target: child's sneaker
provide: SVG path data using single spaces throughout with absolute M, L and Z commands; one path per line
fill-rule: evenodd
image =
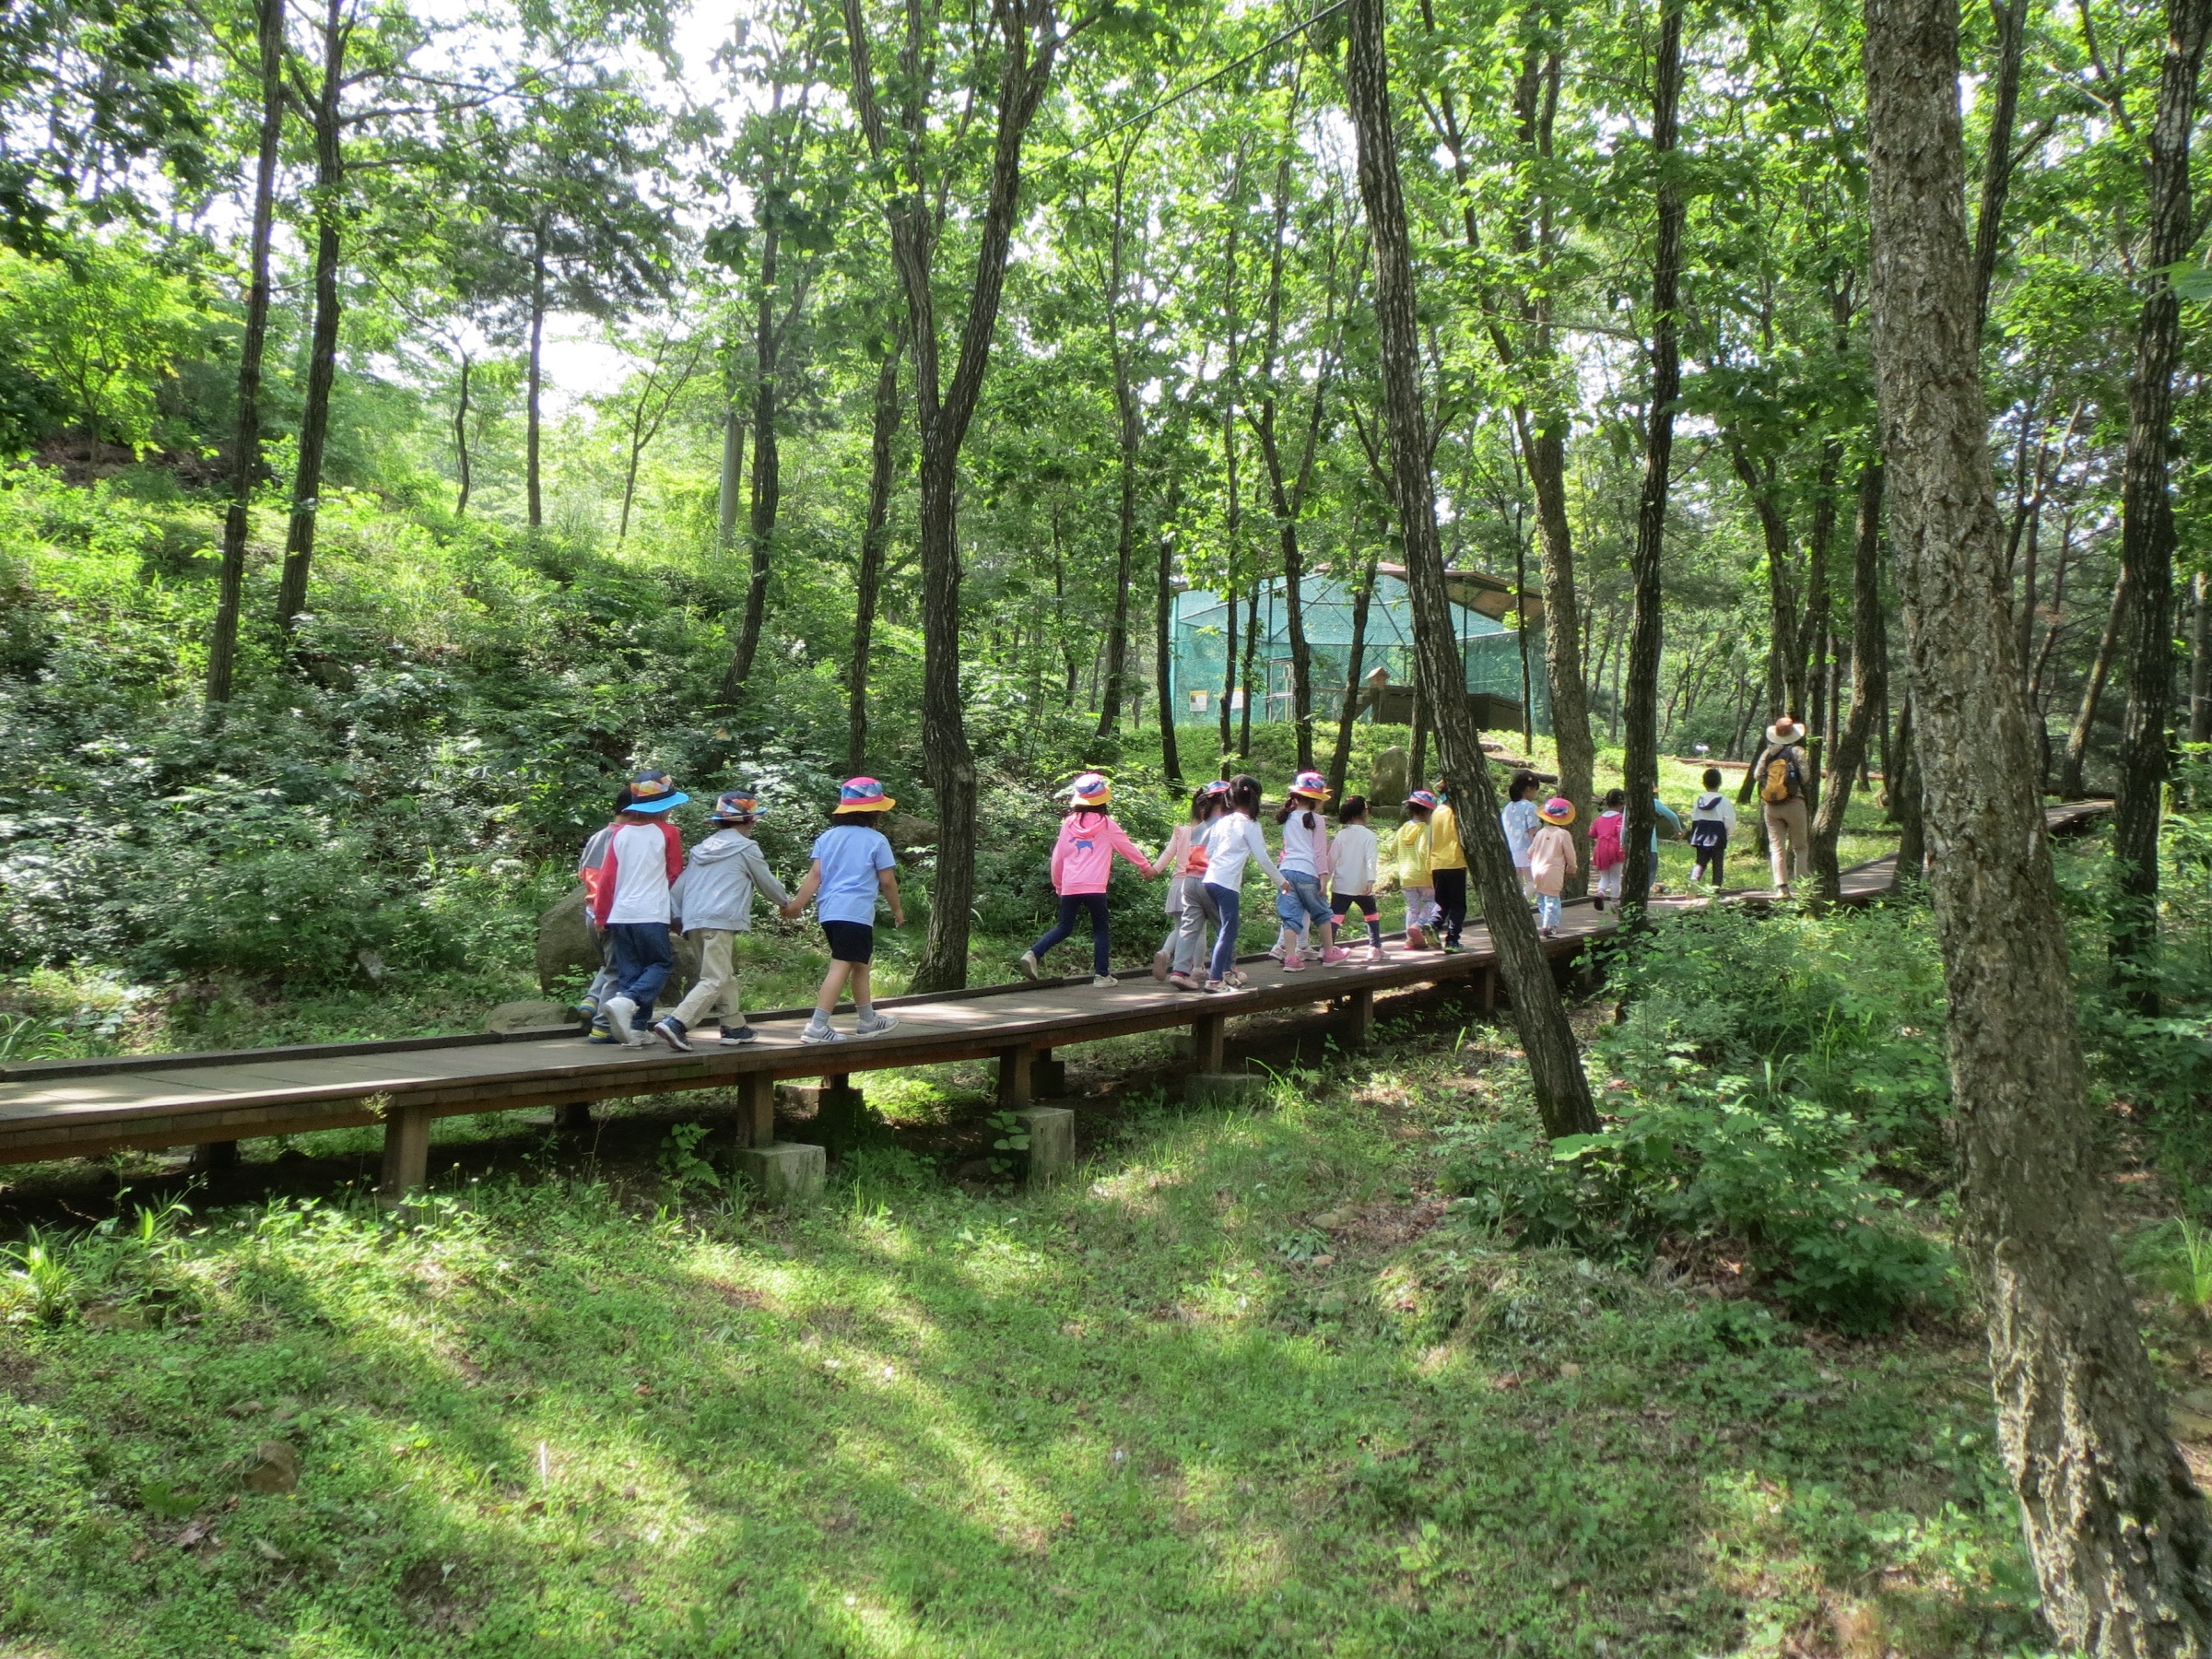
M 586 995 L 571 1007 L 570 1012 L 580 1023 L 590 1025 L 596 1023 L 601 1005 L 596 997 Z
M 1156 952 L 1151 964 L 1151 975 L 1156 982 L 1165 983 L 1169 976 L 1171 959 L 1168 951 Z
M 1016 965 L 1020 972 L 1030 981 L 1035 982 L 1041 980 L 1041 967 L 1035 953 L 1031 951 L 1026 951 L 1018 958 Z
M 1210 978 L 1206 983 L 1204 989 L 1206 994 L 1223 994 L 1232 988 L 1222 980 Z
M 1333 966 L 1349 959 L 1351 953 L 1347 948 L 1337 947 L 1330 947 L 1324 950 L 1321 957 L 1321 965 L 1325 966 Z
M 1223 975 L 1222 982 L 1233 988 L 1242 988 L 1248 984 L 1247 976 L 1240 970 L 1233 967 Z
M 1366 947 L 1363 961 L 1369 964 L 1378 964 L 1386 961 L 1386 948 L 1378 944 Z
M 1307 965 L 1301 953 L 1294 951 L 1280 959 L 1282 971 L 1286 972 L 1306 971 Z
M 1091 981 L 1092 988 L 1106 988 L 1117 985 L 1121 982 L 1112 974 L 1094 974 Z
M 1408 926 L 1406 930 L 1406 946 L 1408 949 L 1424 950 L 1429 947 L 1423 930 L 1418 926 Z
M 836 1030 L 827 1021 L 818 1018 L 810 1020 L 801 1032 L 800 1041 L 806 1044 L 817 1044 L 845 1041 L 845 1034 Z
M 721 1030 L 720 1041 L 725 1044 L 735 1044 L 749 1043 L 758 1041 L 759 1034 L 748 1023 L 733 1028 L 725 1026 Z
M 693 1045 L 688 1039 L 686 1026 L 673 1016 L 667 1016 L 654 1023 L 651 1029 L 652 1034 L 675 1050 L 681 1052 L 693 1052 Z
M 635 1031 L 632 1022 L 637 1011 L 636 1002 L 627 996 L 618 995 L 605 1002 L 604 1007 L 610 1031 L 617 1041 L 626 1046 L 641 1045 L 646 1040 Z
M 587 1043 L 594 1045 L 618 1045 L 623 1041 L 604 1025 L 595 1026 L 587 1039 Z
M 861 1016 L 856 1024 L 854 1034 L 863 1037 L 877 1035 L 890 1030 L 900 1023 L 897 1016 L 871 1011 Z
M 1593 897 L 1593 905 L 1595 912 L 1602 913 L 1606 908 L 1606 899 L 1604 895 L 1600 894 Z
M 1186 971 L 1175 971 L 1169 973 L 1166 982 L 1171 988 L 1187 992 L 1202 992 L 1205 988 L 1204 983 Z

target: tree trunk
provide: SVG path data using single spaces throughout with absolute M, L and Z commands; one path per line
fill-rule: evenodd
M 1537 508 L 1545 605 L 1545 657 L 1562 794 L 1578 803 L 1594 801 L 1594 749 L 1581 648 L 1581 625 L 1571 523 L 1568 512 L 1564 450 L 1564 418 L 1554 412 L 1536 416 L 1525 428 L 1523 447 Z M 1580 896 L 1588 889 L 1588 825 L 1580 814 L 1573 829 L 1579 864 L 1565 890 L 1569 896 Z
M 541 219 L 535 228 L 532 259 L 532 283 L 529 316 L 526 374 L 526 523 L 533 532 L 543 527 L 543 512 L 541 477 L 542 393 L 542 337 L 547 307 L 547 225 Z
M 1893 534 L 1904 598 L 1933 859 L 1931 885 L 1948 998 L 1947 1034 L 1959 1164 L 1962 1238 L 1983 1289 L 2000 1446 L 2014 1481 L 2048 1619 L 2063 1647 L 2101 1656 L 2200 1655 L 2212 1649 L 2212 1525 L 2171 1437 L 2112 1238 L 2101 1123 L 2086 1100 L 2067 956 L 2022 699 L 2000 690 L 2019 684 L 1978 359 L 1971 255 L 1964 235 L 1956 0 L 1869 0 L 1865 14 L 1874 342 Z
M 2190 706 L 2187 724 L 2188 741 L 2195 746 L 2212 743 L 2212 572 L 2199 571 L 2193 580 L 2194 609 L 2191 651 Z
M 965 734 L 960 693 L 961 568 L 957 537 L 958 461 L 987 371 L 1018 206 L 1022 141 L 1046 93 L 1060 39 L 1049 0 L 1010 0 L 991 14 L 1000 35 L 999 73 L 987 203 L 977 230 L 975 262 L 952 375 L 942 376 L 933 269 L 937 227 L 924 178 L 900 176 L 884 202 L 894 259 L 908 303 L 915 370 L 920 486 L 918 536 L 924 629 L 923 737 L 940 830 L 927 944 L 911 984 L 917 993 L 956 989 L 965 985 L 975 881 L 977 776 L 972 749 Z M 874 86 L 865 17 L 859 0 L 842 0 L 854 101 L 869 150 L 880 163 L 889 143 Z M 920 150 L 929 100 L 917 91 L 901 99 L 905 143 Z M 905 63 L 917 65 L 924 55 L 922 0 L 908 0 Z
M 775 291 L 779 247 L 778 234 L 771 228 L 764 236 L 756 312 L 754 400 L 751 419 L 753 443 L 751 490 L 748 518 L 748 577 L 737 642 L 719 691 L 720 706 L 735 710 L 746 694 L 764 629 L 766 602 L 772 568 L 772 545 L 780 506 L 780 450 L 777 430 L 781 334 L 775 324 Z
M 2148 158 L 2149 233 L 2145 265 L 2151 286 L 2138 323 L 2122 484 L 2122 565 L 2128 577 L 2118 661 L 2126 691 L 2112 845 L 2118 892 L 2112 952 L 2125 994 L 2139 1015 L 2155 1018 L 2161 1006 L 2157 976 L 2159 826 L 2171 757 L 2169 725 L 2173 702 L 2172 596 L 2175 533 L 2168 475 L 2172 381 L 2182 345 L 2179 300 L 2164 271 L 2187 256 L 2198 232 L 2192 217 L 2189 153 L 2200 68 L 2212 22 L 2212 0 L 2168 0 L 2168 36 Z
M 1355 722 L 1360 696 L 1366 637 L 1374 587 L 1378 575 L 1382 544 L 1377 540 L 1354 598 L 1351 638 L 1349 642 L 1346 686 L 1339 713 L 1336 735 L 1327 781 L 1333 797 L 1341 800 L 1344 796 Z
M 1630 646 L 1623 768 L 1626 806 L 1622 830 L 1625 857 L 1621 909 L 1630 926 L 1641 921 L 1656 871 L 1653 843 L 1657 771 L 1657 698 L 1663 641 L 1662 564 L 1677 398 L 1679 394 L 1678 292 L 1685 202 L 1671 164 L 1677 139 L 1677 108 L 1682 75 L 1680 7 L 1671 3 L 1661 12 L 1651 140 L 1656 175 L 1656 225 L 1653 268 L 1652 379 L 1649 393 L 1644 475 L 1630 563 L 1633 600 Z
M 467 423 L 470 411 L 470 383 L 474 359 L 465 350 L 461 355 L 458 394 L 453 423 L 456 444 L 458 477 L 457 497 L 454 511 L 457 519 L 465 515 L 472 489 L 471 460 L 468 439 Z
M 1810 831 L 1810 863 L 1816 899 L 1831 903 L 1841 896 L 1838 843 L 1854 778 L 1862 771 L 1877 711 L 1884 690 L 1888 649 L 1880 584 L 1883 470 L 1879 458 L 1868 462 L 1862 474 L 1856 519 L 1853 592 L 1852 701 L 1847 724 L 1835 735 L 1829 756 L 1829 774 Z
M 746 424 L 737 403 L 736 351 L 733 344 L 724 377 L 725 406 L 723 450 L 718 486 L 716 549 L 725 553 L 733 547 L 743 480 Z
M 284 15 L 281 0 L 256 0 L 255 18 L 263 107 L 257 146 L 249 262 L 249 285 L 237 386 L 237 412 L 216 616 L 209 642 L 206 693 L 208 720 L 217 721 L 232 690 L 253 489 L 261 467 L 260 393 L 271 298 L 270 264 L 276 176 L 282 137 Z
M 314 214 L 317 236 L 312 279 L 314 307 L 306 391 L 300 424 L 287 541 L 277 599 L 277 621 L 287 635 L 292 633 L 307 602 L 318 520 L 341 312 L 337 276 L 341 251 L 339 195 L 345 185 L 340 104 L 349 29 L 343 18 L 343 0 L 329 0 L 324 23 L 324 51 L 322 79 L 312 114 L 316 156 Z
M 895 441 L 901 412 L 899 392 L 900 363 L 905 346 L 904 330 L 897 330 L 879 367 L 872 412 L 870 480 L 858 572 L 851 664 L 848 677 L 849 716 L 847 771 L 854 775 L 867 772 L 868 702 L 873 629 L 877 609 L 888 533 L 891 490 L 894 480 Z
M 2057 789 L 2062 799 L 2078 799 L 2084 792 L 2087 751 L 2120 637 L 2129 582 L 2124 565 L 2115 583 L 2109 613 L 2069 734 Z
M 1973 280 L 1976 296 L 1976 339 L 1986 325 L 1990 288 L 2000 245 L 2003 211 L 2008 193 L 2012 169 L 2012 146 L 2023 59 L 2028 0 L 1993 0 L 1991 7 L 1997 29 L 1997 65 L 1976 229 Z
M 1241 675 L 1243 700 L 1239 714 L 1239 733 L 1237 748 L 1240 759 L 1249 758 L 1254 698 L 1254 660 L 1259 635 L 1259 592 L 1257 584 L 1247 605 L 1247 624 L 1244 636 Z
M 1891 803 L 1900 832 L 1896 868 L 1898 882 L 1916 887 L 1924 880 L 1926 865 L 1925 821 L 1922 771 L 1919 764 L 1913 731 L 1913 703 L 1910 686 L 1899 717 L 1894 750 L 1894 779 L 1890 787 Z
M 1225 663 L 1223 687 L 1218 713 L 1220 751 L 1224 759 L 1230 753 L 1233 742 L 1232 715 L 1238 667 L 1238 603 L 1233 582 L 1225 585 Z
M 1107 639 L 1107 669 L 1097 735 L 1103 738 L 1115 730 L 1127 671 L 1131 584 L 1135 526 L 1136 477 L 1142 428 L 1140 406 L 1130 371 L 1129 354 L 1119 323 L 1124 278 L 1125 226 L 1125 181 L 1129 152 L 1124 151 L 1115 173 L 1106 311 L 1116 406 L 1118 479 L 1116 562 L 1112 609 Z
M 1181 788 L 1183 782 L 1178 744 L 1176 694 L 1173 677 L 1174 536 L 1181 512 L 1181 480 L 1179 476 L 1171 482 L 1165 522 L 1159 533 L 1155 618 L 1155 674 L 1164 778 L 1171 787 Z
M 1418 684 L 1441 690 L 1431 701 L 1460 835 L 1480 892 L 1547 1134 L 1554 1137 L 1596 1130 L 1597 1120 L 1574 1037 L 1510 860 L 1477 724 L 1463 694 L 1464 668 L 1444 583 L 1444 559 L 1435 515 L 1410 243 L 1389 95 L 1383 0 L 1349 0 L 1345 83 L 1358 139 L 1358 174 L 1373 250 L 1377 341 L 1394 488 L 1413 607 Z

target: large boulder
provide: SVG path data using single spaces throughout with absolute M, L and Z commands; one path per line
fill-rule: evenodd
M 585 914 L 585 894 L 581 883 L 565 897 L 540 915 L 535 955 L 540 987 L 550 992 L 564 974 L 579 971 L 595 973 L 601 962 L 597 941 Z M 698 977 L 699 951 L 692 940 L 679 936 L 675 943 L 675 964 L 668 983 L 671 992 L 688 986 Z M 665 993 L 663 1002 L 673 1000 Z
M 893 811 L 886 814 L 882 828 L 885 834 L 897 850 L 936 845 L 940 836 L 939 826 L 918 816 Z
M 1374 757 L 1371 773 L 1369 800 L 1373 806 L 1394 808 L 1402 803 L 1409 789 L 1409 761 L 1405 747 L 1394 746 L 1380 752 Z
M 559 1004 L 545 999 L 527 999 L 499 1004 L 489 1010 L 485 1030 L 496 1034 L 541 1030 L 573 1023 L 573 1016 Z

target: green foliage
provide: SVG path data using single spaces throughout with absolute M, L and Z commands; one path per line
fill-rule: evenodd
M 2189 1217 L 2179 1217 L 2136 1238 L 2131 1253 L 2131 1265 L 2150 1287 L 2171 1300 L 2178 1312 L 2199 1322 L 2212 1320 L 2212 1231 Z
M 141 450 L 156 439 L 157 394 L 177 362 L 206 330 L 208 323 L 189 283 L 174 275 L 140 241 L 76 243 L 62 260 L 33 259 L 0 249 L 0 316 L 22 366 L 52 389 L 52 401 L 69 408 L 91 440 L 111 441 Z
M 664 1140 L 657 1162 L 661 1173 L 671 1188 L 680 1194 L 691 1190 L 715 1191 L 724 1187 L 724 1178 L 712 1162 L 700 1155 L 700 1147 L 712 1133 L 712 1126 L 703 1121 L 672 1125 Z

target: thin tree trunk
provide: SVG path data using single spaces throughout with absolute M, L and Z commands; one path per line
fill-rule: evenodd
M 878 371 L 872 412 L 870 481 L 859 565 L 851 663 L 848 677 L 849 722 L 847 764 L 849 773 L 860 774 L 867 771 L 868 703 L 873 629 L 877 610 L 888 526 L 891 491 L 894 479 L 895 441 L 902 410 L 899 394 L 900 364 L 905 343 L 903 328 L 895 331 Z
M 2199 571 L 2193 580 L 2194 607 L 2191 650 L 2190 705 L 2187 726 L 2188 741 L 2197 746 L 2212 742 L 2212 572 Z
M 465 515 L 472 489 L 471 458 L 468 439 L 467 423 L 470 411 L 470 390 L 473 359 L 466 351 L 461 353 L 458 394 L 453 424 L 456 445 L 458 477 L 457 496 L 454 512 L 457 519 Z
M 1124 150 L 1115 171 L 1106 311 L 1117 418 L 1117 530 L 1114 591 L 1107 641 L 1106 687 L 1100 707 L 1097 735 L 1102 738 L 1114 731 L 1124 693 L 1128 656 L 1130 601 L 1135 528 L 1137 466 L 1142 429 L 1141 409 L 1130 371 L 1129 347 L 1123 336 L 1120 319 L 1124 279 L 1126 174 L 1136 135 L 1133 135 L 1130 148 Z
M 1544 648 L 1561 792 L 1570 801 L 1585 802 L 1594 800 L 1594 748 L 1581 647 L 1581 611 L 1567 500 L 1563 417 L 1540 411 L 1525 427 L 1523 448 L 1537 507 L 1545 606 Z M 1574 830 L 1578 866 L 1564 890 L 1568 896 L 1582 896 L 1588 883 L 1588 827 L 1580 814 Z
M 1249 757 L 1254 697 L 1254 659 L 1261 630 L 1259 625 L 1259 589 L 1256 585 L 1248 604 L 1241 673 L 1243 701 L 1239 712 L 1238 753 L 1241 759 Z
M 1947 1039 L 1959 1164 L 1962 1239 L 1983 1291 L 1999 1444 L 2011 1474 L 2049 1620 L 2063 1648 L 2116 1659 L 2204 1653 L 2212 1649 L 2212 1524 L 2171 1436 L 2114 1246 L 2106 1200 L 2105 1130 L 2087 1100 L 2069 966 L 2022 699 L 1998 690 L 2019 684 L 1978 359 L 1972 265 L 1959 209 L 1963 188 L 1956 0 L 1869 0 L 1865 16 L 1874 338 L 1893 536 L 1901 578 L 1935 860 L 1930 879 L 1947 993 Z
M 1231 750 L 1233 741 L 1232 714 L 1238 666 L 1238 601 L 1232 582 L 1225 586 L 1225 663 L 1223 687 L 1218 714 L 1221 755 L 1226 758 Z
M 1880 584 L 1883 470 L 1877 458 L 1866 464 L 1861 478 L 1855 531 L 1853 591 L 1852 701 L 1847 724 L 1837 734 L 1828 759 L 1829 773 L 1810 830 L 1810 862 L 1816 899 L 1831 903 L 1841 896 L 1838 845 L 1855 776 L 1861 772 L 1884 686 L 1888 649 Z
M 1182 506 L 1182 482 L 1179 475 L 1171 481 L 1165 521 L 1159 532 L 1155 618 L 1155 673 L 1161 746 L 1163 777 L 1171 786 L 1180 788 L 1183 782 L 1180 758 L 1172 665 L 1174 585 L 1174 537 Z
M 1595 1131 L 1597 1120 L 1573 1034 L 1512 865 L 1477 727 L 1464 694 L 1464 667 L 1444 583 L 1444 560 L 1435 516 L 1410 244 L 1390 101 L 1382 0 L 1349 0 L 1345 83 L 1358 137 L 1359 179 L 1373 250 L 1377 341 L 1396 502 L 1413 603 L 1418 684 L 1440 689 L 1433 709 L 1460 835 L 1481 894 L 1486 920 L 1504 975 L 1543 1125 L 1551 1137 Z
M 1663 641 L 1663 555 L 1677 398 L 1679 394 L 1678 292 L 1685 202 L 1671 164 L 1677 139 L 1677 109 L 1682 76 L 1680 5 L 1668 3 L 1661 14 L 1651 140 L 1656 175 L 1656 224 L 1653 267 L 1652 379 L 1649 393 L 1644 474 L 1630 565 L 1633 593 L 1623 771 L 1627 800 L 1622 830 L 1625 857 L 1621 907 L 1631 926 L 1641 919 L 1656 871 L 1653 847 L 1657 772 L 1657 698 Z
M 781 499 L 780 448 L 777 432 L 781 332 L 775 324 L 775 289 L 778 273 L 779 236 L 772 227 L 764 235 L 755 320 L 755 392 L 751 420 L 753 443 L 751 490 L 747 532 L 749 554 L 748 576 L 738 639 L 718 695 L 721 707 L 735 709 L 746 695 L 764 629 L 767 597 L 772 569 L 772 547 Z
M 2144 1017 L 2157 1017 L 2161 1001 L 2156 971 L 2158 943 L 2159 832 L 2171 759 L 2169 725 L 2173 702 L 2172 596 L 2175 532 L 2168 474 L 2172 380 L 2181 347 L 2180 301 L 2164 272 L 2187 255 L 2198 234 L 2192 211 L 2189 153 L 2201 65 L 2212 23 L 2212 0 L 2168 0 L 2168 37 L 2148 157 L 2149 232 L 2144 265 L 2152 286 L 2138 323 L 2122 484 L 2122 564 L 2128 577 L 2118 661 L 2127 698 L 2123 724 L 2112 853 L 2120 900 L 2115 910 L 2112 957 L 2130 1003 Z
M 301 417 L 286 548 L 277 596 L 277 621 L 287 635 L 296 631 L 297 618 L 306 608 L 318 520 L 341 312 L 337 277 L 341 251 L 339 194 L 345 186 L 340 110 L 349 28 L 344 19 L 343 0 L 328 0 L 324 24 L 324 48 L 322 79 L 312 112 L 317 160 L 313 197 L 317 241 L 312 279 L 314 300 L 306 394 Z
M 1327 781 L 1334 799 L 1343 799 L 1364 666 L 1364 653 L 1373 591 L 1378 576 L 1381 548 L 1379 540 L 1373 547 L 1354 598 L 1351 637 L 1349 641 L 1347 680 Z
M 282 138 L 284 34 L 283 0 L 256 0 L 255 18 L 263 107 L 256 152 L 246 312 L 237 384 L 237 412 L 216 616 L 209 642 L 206 690 L 208 720 L 217 721 L 232 693 L 253 489 L 261 467 L 260 394 L 271 299 L 270 265 L 276 175 Z
M 733 345 L 724 375 L 725 406 L 723 450 L 719 477 L 717 509 L 717 550 L 725 553 L 733 547 L 743 481 L 746 422 L 737 405 L 736 352 Z
M 1899 882 L 1916 888 L 1925 878 L 1926 865 L 1925 814 L 1923 794 L 1923 775 L 1918 759 L 1913 724 L 1913 699 L 1909 687 L 1899 718 L 1894 748 L 1894 776 L 1890 785 L 1891 803 L 1900 830 L 1896 870 Z
M 2078 799 L 2084 792 L 2087 753 L 2120 636 L 2128 584 L 2127 571 L 2123 566 L 2114 585 L 2112 605 L 2069 734 L 2058 784 L 2061 799 Z
M 2012 147 L 2023 60 L 2028 0 L 1990 0 L 1997 34 L 1997 63 L 1976 230 L 1973 279 L 1977 299 L 1976 338 L 1986 325 L 1989 294 L 2000 244 L 2003 215 L 2012 173 Z
M 542 414 L 542 341 L 547 305 L 547 224 L 541 219 L 535 228 L 532 260 L 532 283 L 529 317 L 526 375 L 526 523 L 533 531 L 543 528 L 541 462 Z

